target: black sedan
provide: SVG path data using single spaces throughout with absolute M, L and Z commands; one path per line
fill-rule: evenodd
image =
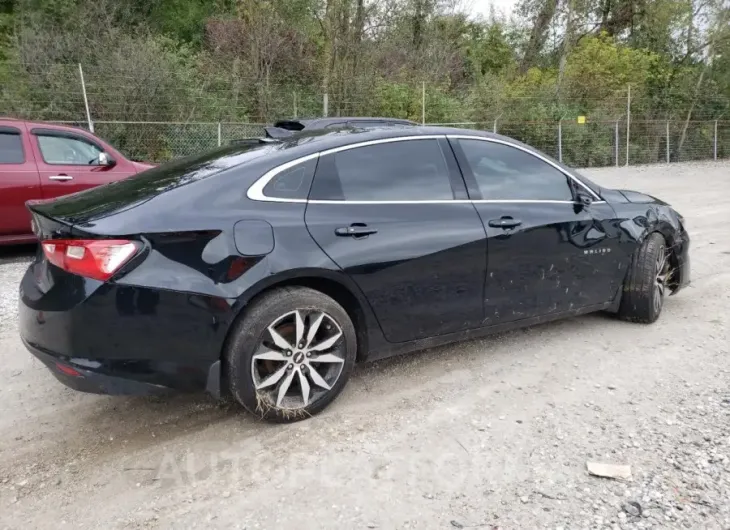
M 56 200 L 29 204 L 40 249 L 20 287 L 20 333 L 25 344 L 63 384 L 82 391 L 116 394 L 156 393 L 172 389 L 231 395 L 252 413 L 273 421 L 294 421 L 322 411 L 343 389 L 355 363 L 547 321 L 597 311 L 611 312 L 626 320 L 649 323 L 659 318 L 666 296 L 689 283 L 689 239 L 681 216 L 664 202 L 638 192 L 605 189 L 533 149 L 509 138 L 481 132 L 442 128 L 410 127 L 300 134 L 281 140 L 255 140 L 154 168 L 129 179 Z

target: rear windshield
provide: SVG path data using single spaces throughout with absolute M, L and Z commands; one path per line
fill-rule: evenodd
M 207 178 L 224 170 L 265 155 L 275 149 L 275 144 L 253 143 L 228 146 L 200 155 L 179 159 L 145 171 L 126 179 L 68 196 L 44 205 L 34 208 L 51 217 L 60 218 L 72 223 L 90 221 L 114 212 L 122 211 L 137 205 L 161 193 Z

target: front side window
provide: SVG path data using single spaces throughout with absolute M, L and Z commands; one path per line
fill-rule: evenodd
M 22 164 L 24 161 L 24 153 L 20 134 L 10 133 L 0 133 L 0 164 Z
M 432 139 L 397 141 L 354 148 L 321 157 L 311 198 L 330 200 L 392 202 L 395 201 L 429 201 L 454 199 L 446 162 L 437 139 Z
M 43 135 L 37 135 L 38 143 L 43 159 L 47 164 L 62 165 L 92 165 L 98 163 L 98 158 L 102 150 L 95 145 L 79 138 L 74 138 L 61 136 Z
M 511 146 L 489 141 L 462 139 L 459 142 L 484 200 L 538 200 L 573 201 L 573 195 L 567 176 L 556 168 L 531 154 Z

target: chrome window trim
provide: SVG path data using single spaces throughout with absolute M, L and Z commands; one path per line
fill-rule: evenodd
M 299 164 L 327 155 L 361 147 L 404 141 L 420 140 L 457 139 L 470 139 L 497 143 L 516 148 L 533 156 L 550 165 L 587 190 L 595 199 L 592 204 L 606 204 L 597 194 L 578 179 L 567 173 L 561 168 L 549 160 L 527 149 L 513 143 L 497 139 L 470 135 L 427 135 L 386 138 L 361 142 L 329 149 L 301 157 L 287 162 L 268 171 L 251 185 L 247 192 L 247 197 L 252 200 L 263 202 L 328 204 L 452 204 L 467 203 L 478 204 L 501 203 L 552 204 L 577 204 L 573 201 L 539 200 L 520 199 L 500 200 L 482 199 L 422 200 L 406 201 L 402 200 L 386 201 L 315 200 L 272 197 L 268 196 L 263 193 L 264 188 L 276 175 Z
M 299 203 L 312 202 L 305 199 L 290 199 L 271 197 L 264 194 L 263 190 L 268 183 L 278 174 L 298 164 L 326 155 L 361 147 L 402 141 L 419 140 L 426 140 L 441 139 L 447 137 L 444 135 L 424 135 L 420 136 L 412 136 L 388 138 L 366 141 L 330 149 L 308 155 L 302 157 L 288 162 L 270 170 L 261 177 L 248 189 L 247 194 L 248 198 L 252 200 L 270 202 L 284 202 Z
M 364 200 L 360 201 L 344 200 L 319 200 L 311 199 L 306 202 L 313 204 L 407 204 L 488 204 L 511 203 L 518 204 L 522 203 L 529 204 L 568 204 L 572 205 L 581 204 L 575 201 L 547 200 L 525 200 L 521 199 L 505 200 L 476 200 L 464 199 L 442 200 L 417 200 L 411 201 L 405 200 L 383 201 L 368 201 Z M 604 204 L 606 201 L 595 201 L 590 204 Z
M 446 138 L 446 135 L 421 135 L 419 136 L 410 136 L 387 138 L 367 141 L 333 148 L 320 152 L 320 155 L 323 156 L 340 152 L 357 148 L 388 143 L 391 143 L 403 141 L 426 140 L 436 140 Z
M 278 174 L 299 164 L 315 159 L 319 158 L 320 153 L 314 153 L 287 162 L 270 170 L 257 180 L 249 188 L 247 192 L 248 198 L 252 200 L 270 202 L 297 203 L 307 203 L 308 199 L 299 199 L 272 197 L 266 196 L 263 192 L 266 185 Z
M 546 158 L 528 149 L 510 142 L 497 139 L 471 135 L 449 134 L 446 138 L 453 139 L 464 139 L 484 141 L 506 145 L 520 150 L 531 155 L 540 160 L 548 164 L 581 186 L 593 196 L 595 200 L 594 202 L 605 202 L 592 190 L 581 181 L 572 175 L 568 174 L 558 165 Z

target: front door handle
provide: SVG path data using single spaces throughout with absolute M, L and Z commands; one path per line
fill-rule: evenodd
M 337 236 L 348 237 L 353 237 L 357 238 L 364 237 L 377 233 L 377 229 L 371 228 L 364 224 L 360 223 L 354 223 L 348 227 L 342 227 L 335 229 L 335 233 Z
M 507 229 L 511 229 L 521 225 L 522 223 L 520 220 L 514 219 L 511 217 L 503 217 L 499 219 L 488 220 L 488 224 L 490 227 Z
M 55 175 L 51 176 L 48 176 L 49 180 L 60 181 L 64 181 L 73 180 L 73 177 L 69 175 Z

